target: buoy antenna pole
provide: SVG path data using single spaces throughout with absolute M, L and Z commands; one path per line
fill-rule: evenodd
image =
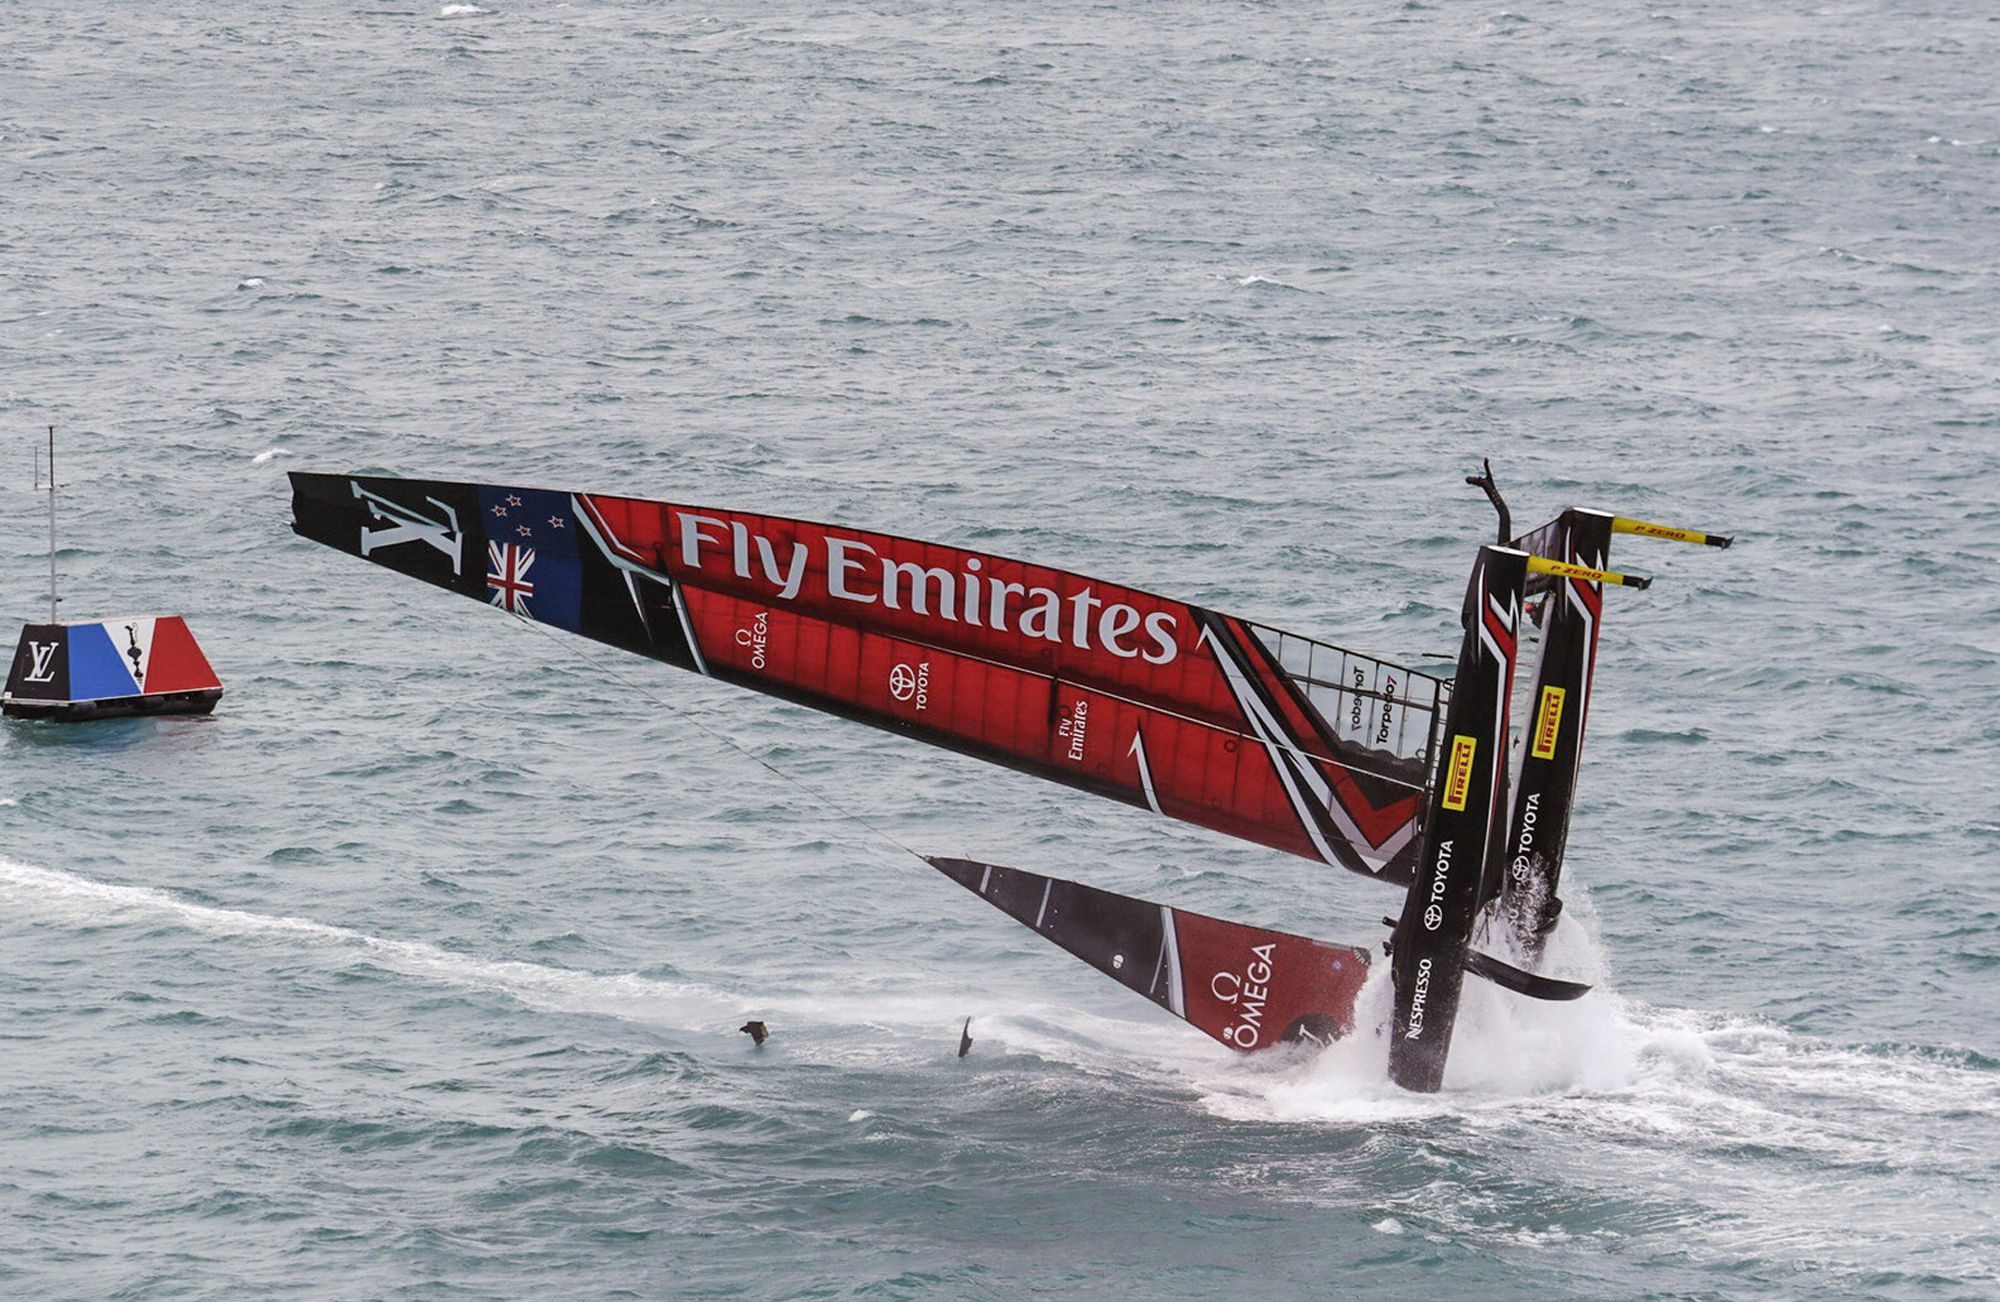
M 48 471 L 46 484 L 41 483 L 40 456 L 37 448 L 36 489 L 46 488 L 48 495 L 49 541 L 49 581 L 50 623 L 59 623 L 58 607 L 60 600 L 57 590 L 57 569 L 56 502 L 57 486 L 55 468 L 55 427 L 52 423 L 48 428 Z

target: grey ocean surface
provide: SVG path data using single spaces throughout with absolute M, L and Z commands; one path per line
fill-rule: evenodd
M 0 1295 L 39 1298 L 806 1296 L 2000 1297 L 2000 22 L 1990 5 L 1090 5 L 184 4 L 43 6 L 0 2 L 0 618 L 44 612 L 41 500 L 28 490 L 30 440 L 51 420 L 62 434 L 67 615 L 185 610 L 229 688 L 214 720 L 0 729 Z M 1490 453 L 1524 524 L 1573 502 L 1742 536 L 1729 553 L 1621 540 L 1616 558 L 1658 584 L 1612 592 L 1559 960 L 1603 989 L 1577 1005 L 1532 1005 L 1474 983 L 1445 1094 L 1423 1100 L 1386 1084 L 1378 1023 L 1319 1059 L 1242 1060 L 1134 999 L 752 761 L 761 756 L 901 839 L 1338 941 L 1376 943 L 1388 889 L 512 622 L 290 535 L 285 469 L 352 470 L 586 488 L 826 518 L 1058 563 L 1401 658 L 1449 649 L 1468 558 L 1493 517 L 1461 478 Z M 761 1052 L 734 1030 L 748 1016 L 776 1029 Z

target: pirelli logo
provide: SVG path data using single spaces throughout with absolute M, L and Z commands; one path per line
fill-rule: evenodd
M 1539 707 L 1531 753 L 1537 759 L 1551 759 L 1555 754 L 1567 690 L 1551 685 L 1544 687 Z
M 1442 807 L 1450 811 L 1463 811 L 1467 803 L 1477 740 L 1467 735 L 1457 735 L 1453 738 L 1451 752 L 1446 771 Z

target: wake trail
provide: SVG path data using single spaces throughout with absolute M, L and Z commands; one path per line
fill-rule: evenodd
M 1357 1007 L 1358 1031 L 1317 1056 L 1237 1056 L 1163 1021 L 1102 1015 L 1018 994 L 890 993 L 859 989 L 763 992 L 474 956 L 316 920 L 199 904 L 160 888 L 112 883 L 73 872 L 0 859 L 0 906 L 16 917 L 37 916 L 80 926 L 172 924 L 200 934 L 258 939 L 446 987 L 496 993 L 538 1010 L 596 1015 L 707 1032 L 740 1016 L 785 1015 L 794 1026 L 867 1030 L 862 1057 L 884 1063 L 907 1057 L 907 1040 L 929 1041 L 968 1013 L 995 1051 L 1189 1088 L 1210 1115 L 1228 1119 L 1349 1125 L 1446 1117 L 1505 1125 L 1547 1123 L 1575 1132 L 1688 1138 L 1702 1146 L 1754 1140 L 1837 1165 L 1879 1159 L 1913 1118 L 1965 1118 L 1984 1128 L 2000 1118 L 2000 1074 L 1977 1060 L 1848 1044 L 1797 1034 L 1748 1016 L 1649 1006 L 1600 989 L 1573 1004 L 1545 1005 L 1469 981 L 1444 1093 L 1418 1097 L 1396 1088 L 1385 1077 L 1389 987 L 1386 964 L 1372 972 Z M 1602 969 L 1594 937 L 1568 919 L 1558 933 L 1572 969 Z M 1901 1157 L 1953 1162 L 1945 1152 L 1913 1153 Z
M 600 974 L 512 960 L 483 959 L 453 952 L 425 942 L 388 938 L 316 920 L 202 905 L 157 888 L 116 884 L 69 872 L 0 859 L 0 899 L 16 914 L 33 912 L 97 926 L 109 921 L 152 923 L 163 919 L 207 935 L 264 938 L 354 961 L 365 961 L 407 977 L 448 986 L 501 993 L 531 1007 L 552 1011 L 597 1013 L 648 1021 L 689 1021 L 705 1028 L 748 1007 L 741 999 L 710 987 L 641 976 L 635 973 Z
M 871 1060 L 895 1056 L 898 1041 L 920 1036 L 927 1043 L 963 1009 L 964 1000 L 945 993 L 922 995 L 840 990 L 795 992 L 739 990 L 627 973 L 598 973 L 515 960 L 479 958 L 420 941 L 391 938 L 317 920 L 200 904 L 159 888 L 112 883 L 77 873 L 0 859 L 0 908 L 15 916 L 37 916 L 81 926 L 170 924 L 204 935 L 263 940 L 305 952 L 318 952 L 346 965 L 365 964 L 417 981 L 452 988 L 496 993 L 541 1011 L 597 1015 L 691 1031 L 733 1030 L 739 1018 L 782 1016 L 794 1027 L 825 1026 L 870 1032 L 876 1043 L 861 1056 Z M 1070 1048 L 1027 1030 L 1024 1049 L 1047 1049 L 1058 1061 L 1085 1052 L 1081 1044 Z M 1033 1026 L 1040 1017 L 1063 1018 L 1061 1008 L 1016 1000 L 1008 1008 Z M 1106 1035 L 1088 1038 L 1109 1050 L 1128 1039 L 1118 1029 L 1136 1024 L 1106 1021 Z M 1088 1027 L 1094 1019 L 1064 1018 Z

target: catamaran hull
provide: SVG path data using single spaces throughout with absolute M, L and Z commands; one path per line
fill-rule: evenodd
M 1552 576 L 1547 581 L 1541 641 L 1512 797 L 1507 835 L 1483 889 L 1485 897 L 1499 896 L 1499 912 L 1521 953 L 1537 959 L 1561 909 L 1558 889 L 1580 772 L 1581 753 L 1592 692 L 1603 609 L 1602 585 L 1576 576 Z M 1607 565 L 1613 517 L 1597 512 L 1571 509 L 1546 530 L 1545 549 L 1559 560 L 1595 570 Z
M 530 619 L 740 685 L 1387 882 L 1408 882 L 1442 683 L 1431 676 L 1155 594 L 993 554 L 855 529 L 719 508 L 503 485 L 293 473 L 294 529 L 303 536 Z
M 1393 1082 L 1417 1093 L 1440 1090 L 1458 1008 L 1473 923 L 1481 902 L 1481 885 L 1503 829 L 1509 706 L 1528 555 L 1507 548 L 1483 547 L 1467 591 L 1464 635 L 1437 776 L 1433 786 L 1421 857 L 1392 939 L 1395 1001 L 1390 1033 L 1389 1074 Z

